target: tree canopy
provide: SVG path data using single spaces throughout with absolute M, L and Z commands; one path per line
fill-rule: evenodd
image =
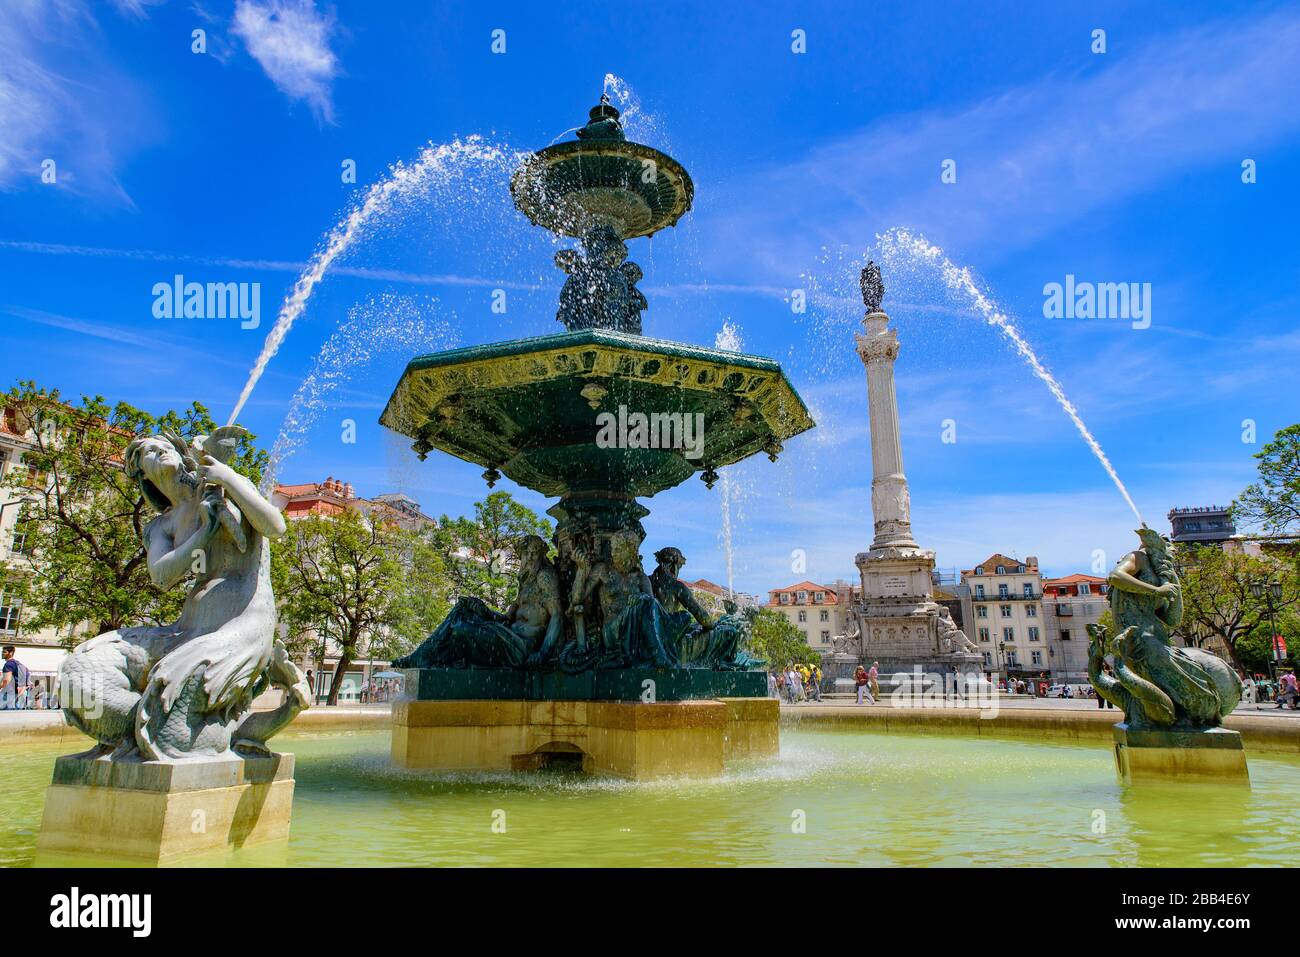
M 183 590 L 162 591 L 150 580 L 141 532 L 154 515 L 137 486 L 126 478 L 122 466 L 123 450 L 133 438 L 165 428 L 187 438 L 208 433 L 217 425 L 202 403 L 156 416 L 122 401 L 111 406 L 102 396 L 83 396 L 77 405 L 27 380 L 0 394 L 12 431 L 29 434 L 34 446 L 2 480 L 12 497 L 23 500 L 16 530 L 19 547 L 5 564 L 6 589 L 16 590 L 24 601 L 26 627 L 74 628 L 89 623 L 96 634 L 134 624 L 157 624 L 176 619 L 184 594 Z M 268 456 L 254 445 L 251 436 L 243 439 L 232 467 L 258 482 Z

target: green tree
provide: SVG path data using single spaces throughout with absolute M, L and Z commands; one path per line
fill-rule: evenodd
M 750 650 L 753 655 L 766 661 L 769 667 L 778 668 L 790 663 L 820 664 L 820 656 L 808 643 L 803 633 L 778 611 L 759 607 L 746 608 L 744 614 L 751 626 Z
M 1300 423 L 1283 428 L 1254 456 L 1258 461 L 1258 480 L 1244 490 L 1232 507 L 1234 518 L 1243 523 L 1256 526 L 1270 534 L 1287 534 L 1300 530 Z
M 526 535 L 535 534 L 549 541 L 551 534 L 551 524 L 515 499 L 506 491 L 492 493 L 474 505 L 474 516 L 452 519 L 443 515 L 431 540 L 446 571 L 452 592 L 458 596 L 474 596 L 499 609 L 504 609 L 514 600 L 517 584 L 513 573 L 515 545 Z
M 1238 666 L 1245 664 L 1237 648 L 1238 643 L 1257 629 L 1268 626 L 1269 606 L 1265 598 L 1255 596 L 1253 586 L 1259 583 L 1278 582 L 1282 590 L 1281 597 L 1272 599 L 1272 605 L 1280 621 L 1288 609 L 1300 606 L 1300 575 L 1292 564 L 1266 556 L 1255 556 L 1237 552 L 1227 552 L 1213 545 L 1183 550 L 1179 556 L 1184 608 L 1183 621 L 1176 633 L 1190 644 L 1201 646 L 1209 635 L 1220 638 L 1230 651 Z
M 13 497 L 23 499 L 20 515 L 21 551 L 5 563 L 6 588 L 15 588 L 33 614 L 24 621 L 28 627 L 76 628 L 89 623 L 97 634 L 134 624 L 160 624 L 177 618 L 184 590 L 160 591 L 150 579 L 141 534 L 154 512 L 122 470 L 122 451 L 133 438 L 165 428 L 189 439 L 217 427 L 206 407 L 196 402 L 182 412 L 170 411 L 158 417 L 121 401 L 112 406 L 101 396 L 83 397 L 77 407 L 64 400 L 57 390 L 46 390 L 27 380 L 0 394 L 10 428 L 29 437 L 34 445 L 3 481 Z M 243 440 L 233 467 L 258 482 L 268 456 L 252 444 L 251 436 Z
M 388 658 L 416 633 L 415 617 L 437 601 L 432 596 L 425 602 L 414 601 L 410 593 L 420 579 L 411 563 L 418 547 L 412 534 L 384 521 L 375 521 L 352 508 L 335 515 L 312 515 L 289 522 L 286 534 L 273 545 L 272 577 L 282 621 L 291 635 L 291 652 L 312 651 L 318 662 L 323 661 L 328 642 L 339 652 L 326 703 L 335 706 L 348 667 L 360 657 L 373 656 Z M 316 648 L 304 649 L 304 642 L 315 642 Z

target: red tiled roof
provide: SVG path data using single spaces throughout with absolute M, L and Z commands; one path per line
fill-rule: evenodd
M 1044 586 L 1052 585 L 1081 583 L 1081 582 L 1102 584 L 1106 583 L 1106 579 L 1100 577 L 1078 573 L 1065 576 L 1065 577 L 1045 579 L 1043 581 Z
M 994 569 L 1000 565 L 1013 568 L 1023 564 L 1027 568 L 1031 567 L 1027 561 L 1011 558 L 999 553 L 995 553 L 983 562 L 979 563 L 974 567 L 985 569 L 985 574 L 992 574 Z M 974 569 L 963 570 L 963 575 L 975 575 Z
M 706 579 L 700 579 L 694 582 L 683 581 L 688 587 L 708 592 L 716 595 L 725 597 L 728 593 L 725 588 L 713 582 Z
M 781 604 L 777 596 L 781 593 L 786 592 L 793 594 L 801 590 L 812 592 L 821 591 L 825 593 L 825 601 L 821 604 L 838 604 L 838 596 L 834 587 L 805 580 L 796 584 L 769 590 L 770 599 L 767 606 L 777 606 Z

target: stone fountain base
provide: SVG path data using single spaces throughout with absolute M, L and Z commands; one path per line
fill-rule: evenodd
M 639 780 L 677 776 L 711 776 L 719 774 L 729 759 L 774 755 L 778 752 L 778 701 L 768 697 L 666 701 L 518 700 L 399 700 L 393 707 L 392 760 L 399 767 L 444 770 L 529 770 L 562 763 L 580 766 L 584 772 Z
M 1249 786 L 1249 777 L 1245 753 L 1240 733 L 1222 728 L 1183 731 L 1173 730 L 1131 730 L 1126 723 L 1118 723 L 1113 728 L 1115 762 L 1118 777 L 1122 784 L 1138 784 L 1149 781 L 1168 781 L 1172 779 L 1203 778 L 1223 783 L 1237 783 Z
M 241 757 L 233 754 L 178 762 L 109 761 L 107 757 L 62 756 L 56 762 L 52 785 L 48 788 L 37 846 L 37 864 L 72 859 L 163 865 L 198 855 L 219 854 L 237 848 L 283 840 L 288 837 L 295 783 L 293 754 L 274 753 L 267 757 Z

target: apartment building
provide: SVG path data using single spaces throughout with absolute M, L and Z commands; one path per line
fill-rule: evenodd
M 988 671 L 1022 677 L 1036 677 L 1048 671 L 1050 666 L 1042 606 L 1042 582 L 1036 557 L 1031 556 L 1022 560 L 995 553 L 974 568 L 961 571 L 964 630 L 984 658 L 984 666 Z
M 769 590 L 769 599 L 764 607 L 781 613 L 801 632 L 814 650 L 826 654 L 832 651 L 832 637 L 844 631 L 844 612 L 846 605 L 842 587 L 803 581 L 785 587 Z
M 1090 638 L 1086 626 L 1096 624 L 1108 607 L 1108 587 L 1105 578 L 1083 574 L 1075 574 L 1063 577 L 1043 580 L 1043 627 L 1048 639 L 1050 673 L 1055 681 L 1073 683 L 1087 683 L 1087 657 Z

